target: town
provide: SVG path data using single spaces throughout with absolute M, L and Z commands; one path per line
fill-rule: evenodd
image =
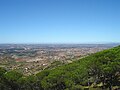
M 9 70 L 14 70 L 14 69 L 18 70 L 23 73 L 27 75 L 29 75 L 34 74 L 47 68 L 51 66 L 53 66 L 53 68 L 57 65 L 61 65 L 69 63 L 71 63 L 75 60 L 77 60 L 86 56 L 90 55 L 90 54 L 98 52 L 103 50 L 106 49 L 116 46 L 116 44 L 105 44 L 107 45 L 101 44 L 35 44 L 37 45 L 29 44 L 8 44 L 2 45 L 1 43 L 0 48 L 0 66 L 3 67 L 4 67 Z M 54 66 L 52 65 L 53 63 L 54 65 Z

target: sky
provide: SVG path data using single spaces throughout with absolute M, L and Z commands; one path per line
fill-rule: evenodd
M 113 42 L 116 43 L 120 42 L 120 0 L 0 0 L 0 43 L 78 43 L 109 43 Z

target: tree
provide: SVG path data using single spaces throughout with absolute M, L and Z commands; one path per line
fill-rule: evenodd
M 1 67 L 0 68 L 0 90 L 5 90 L 6 88 L 5 82 L 4 81 L 4 77 L 3 76 L 5 72 L 6 74 L 6 69 L 5 69 Z
M 19 90 L 19 87 L 17 83 L 17 80 L 23 76 L 22 74 L 16 71 L 8 71 L 10 72 L 6 72 L 4 75 L 5 81 L 6 86 L 7 85 L 9 89 L 8 90 L 10 89 L 15 90 Z

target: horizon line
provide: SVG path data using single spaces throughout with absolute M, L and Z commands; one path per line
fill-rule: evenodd
M 91 42 L 88 42 L 84 43 L 0 43 L 1 44 L 120 44 L 120 42 L 93 42 L 89 43 Z

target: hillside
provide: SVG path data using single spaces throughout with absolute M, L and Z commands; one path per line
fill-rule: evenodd
M 119 90 L 120 86 L 120 46 L 110 49 L 106 50 L 105 50 L 91 55 L 69 64 L 63 66 L 57 67 L 54 69 L 48 69 L 41 72 L 35 75 L 27 76 L 27 77 L 16 71 L 6 71 L 5 69 L 1 68 L 0 69 L 0 90 L 89 90 L 87 89 L 94 90 L 103 90 L 101 89 L 108 90 Z

